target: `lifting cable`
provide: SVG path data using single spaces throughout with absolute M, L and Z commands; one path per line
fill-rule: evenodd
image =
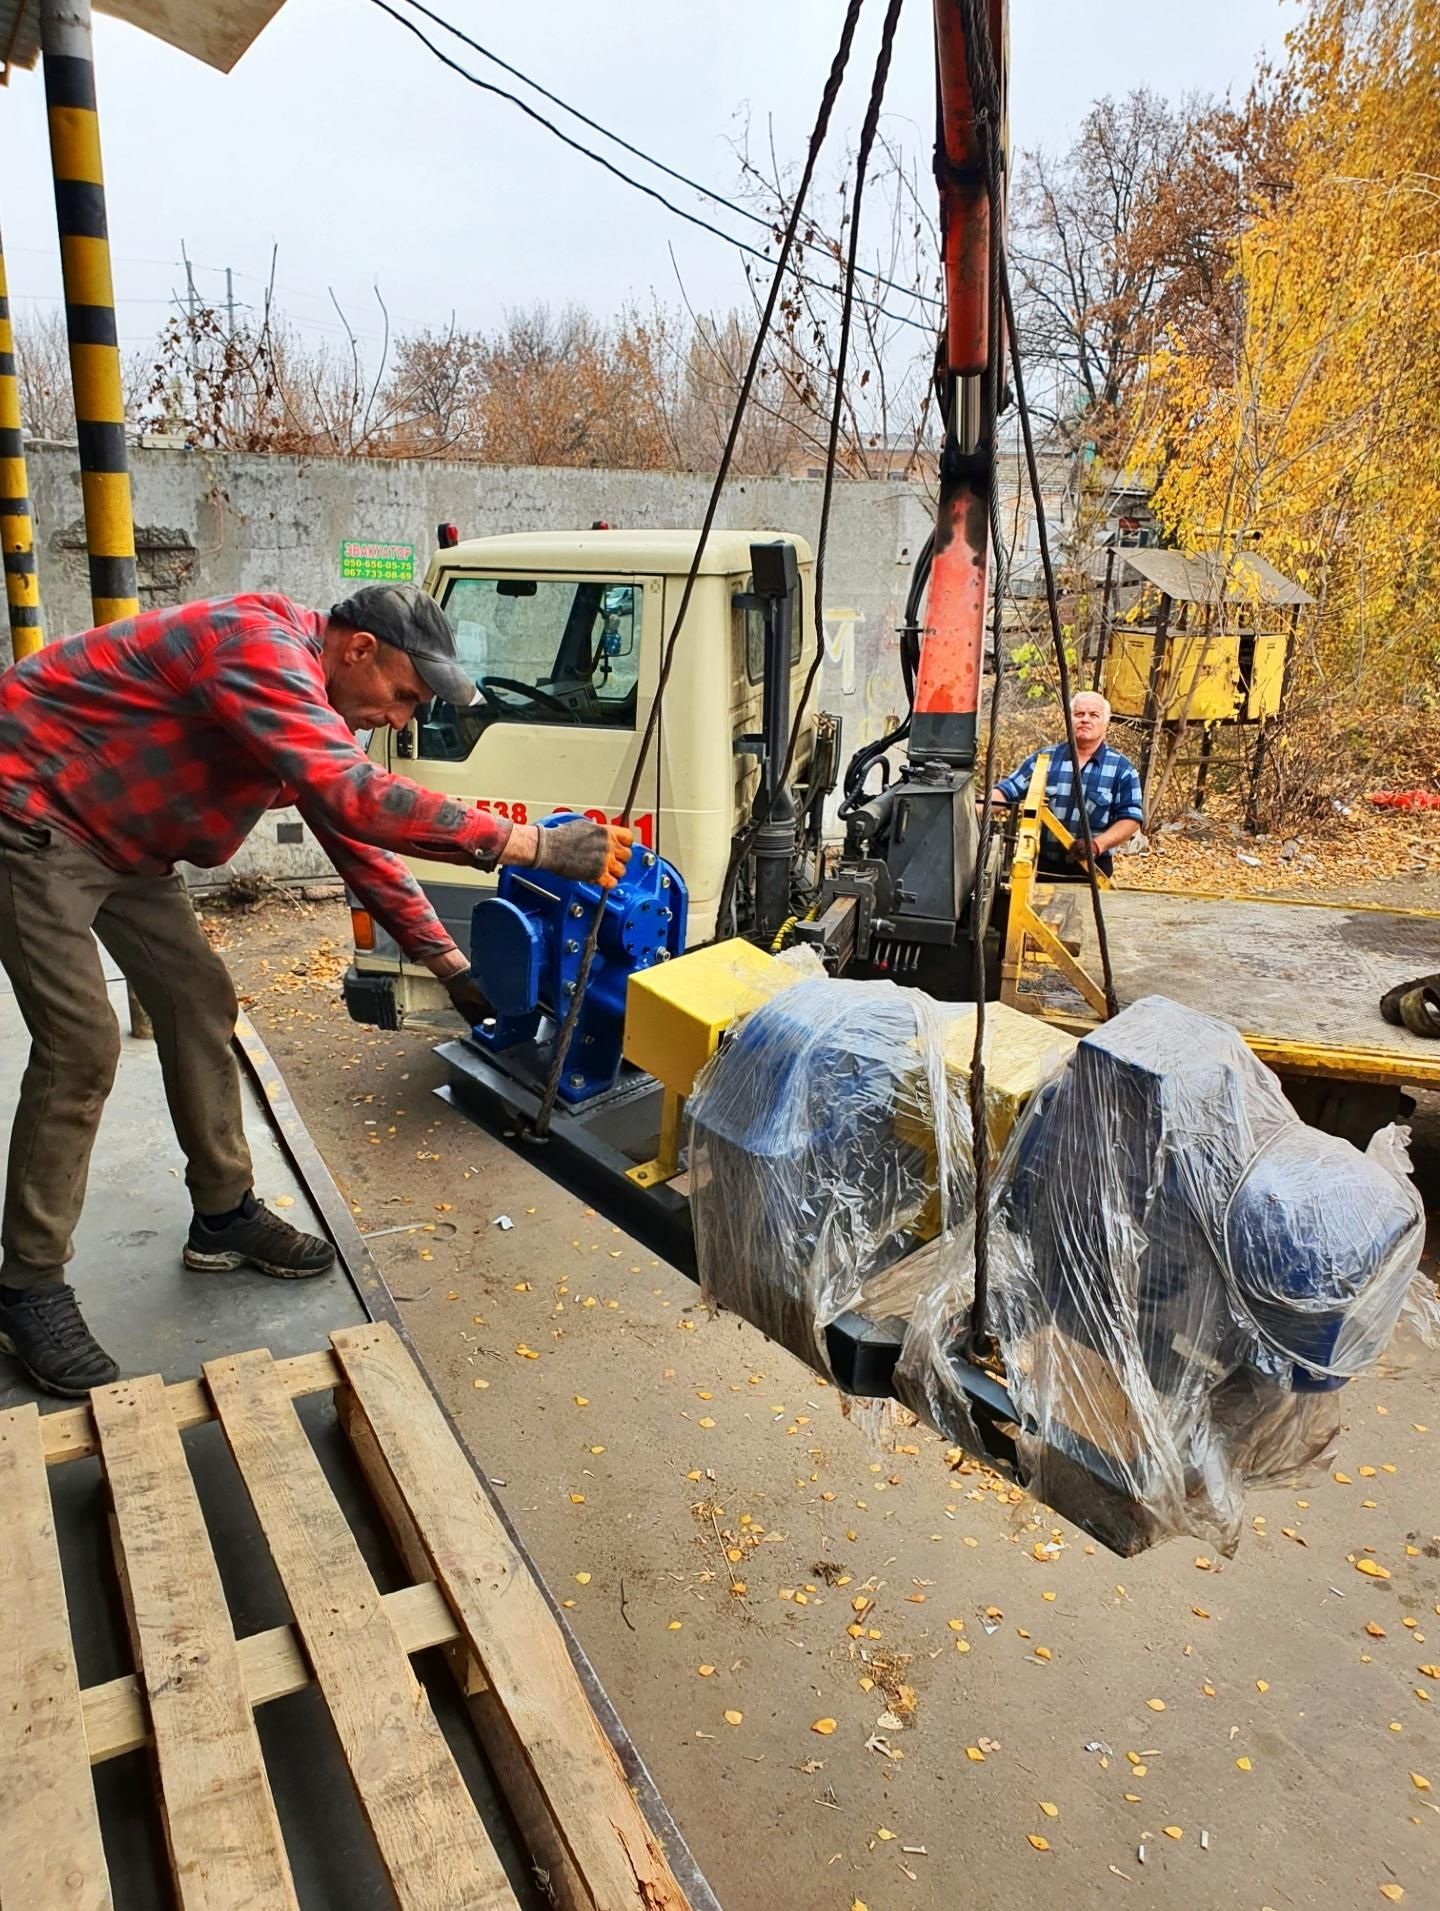
M 843 413 L 864 188 L 888 77 L 902 0 L 889 0 L 866 113 L 857 149 L 850 233 L 843 285 L 841 320 L 834 371 L 834 390 L 829 422 L 812 591 L 815 640 L 811 662 L 791 723 L 785 758 L 777 774 L 769 778 L 770 802 L 750 818 L 733 842 L 717 914 L 717 934 L 731 909 L 738 875 L 760 830 L 765 826 L 775 795 L 788 782 L 808 706 L 825 659 L 824 580 L 839 435 Z
M 809 141 L 805 164 L 739 393 L 694 553 L 663 655 L 657 686 L 621 815 L 628 825 L 650 751 L 656 736 L 676 649 L 729 472 L 753 384 L 756 377 L 807 196 L 844 74 L 864 0 L 850 0 Z M 603 891 L 589 927 L 574 990 L 558 1033 L 542 1098 L 528 1136 L 536 1141 L 547 1138 L 569 1050 L 583 1006 L 607 901 Z
M 993 677 L 971 915 L 975 1027 L 969 1086 L 974 1168 L 974 1285 L 969 1322 L 961 1344 L 972 1358 L 983 1359 L 995 1351 L 988 1323 L 991 1160 L 985 1101 L 985 884 L 992 827 L 993 794 L 1003 679 L 1002 612 L 1007 565 L 997 486 L 998 422 L 1006 342 L 1038 534 L 1078 821 L 1102 967 L 1107 1015 L 1118 1009 L 1070 699 L 1071 685 L 1029 410 L 1025 395 L 1018 336 L 1003 239 L 1003 126 L 999 81 L 981 0 L 959 0 L 968 74 L 984 149 L 990 207 L 989 415 L 989 521 L 995 568 L 991 631 Z

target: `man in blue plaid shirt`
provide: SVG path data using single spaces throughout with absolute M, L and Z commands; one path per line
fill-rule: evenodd
M 1082 786 L 1098 868 L 1107 875 L 1112 873 L 1113 851 L 1140 831 L 1144 818 L 1140 780 L 1131 761 L 1104 741 L 1112 713 L 1107 699 L 1095 692 L 1078 692 L 1071 702 Z M 1047 801 L 1050 809 L 1077 839 L 1069 853 L 1048 830 L 1042 834 L 1040 872 L 1050 876 L 1074 876 L 1083 865 L 1083 850 L 1074 785 L 1074 769 L 1067 741 L 1048 746 Z M 1014 806 L 1024 800 L 1040 751 L 1036 751 L 996 786 L 991 799 L 997 805 Z

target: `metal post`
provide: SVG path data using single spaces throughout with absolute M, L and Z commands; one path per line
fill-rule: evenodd
M 1092 691 L 1102 692 L 1104 668 L 1109 649 L 1113 592 L 1116 558 L 1116 550 L 1113 543 L 1108 550 L 1100 610 L 1097 643 L 1092 684 Z
M 89 0 L 41 0 L 41 39 L 86 531 L 92 611 L 97 626 L 137 613 L 134 535 L 122 389 L 96 105 Z
M 13 656 L 16 661 L 42 648 L 44 638 L 27 470 L 24 456 L 18 382 L 3 252 L 0 246 L 0 537 Z
M 90 0 L 41 0 L 40 19 L 45 86 L 86 534 L 92 616 L 97 626 L 135 615 L 138 610 L 134 532 L 122 387 L 97 114 Z M 131 1033 L 144 1038 L 153 1032 L 132 987 L 128 989 Z

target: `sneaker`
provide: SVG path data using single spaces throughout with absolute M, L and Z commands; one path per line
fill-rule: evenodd
M 198 1271 L 232 1271 L 248 1266 L 274 1277 L 289 1279 L 313 1277 L 327 1272 L 336 1260 L 334 1247 L 322 1238 L 302 1232 L 279 1217 L 252 1195 L 247 1196 L 243 1212 L 217 1228 L 209 1225 L 197 1214 L 193 1218 L 183 1253 L 184 1267 Z
M 72 1288 L 64 1282 L 48 1281 L 26 1289 L 0 1288 L 0 1349 L 14 1357 L 34 1384 L 45 1391 L 69 1399 L 84 1398 L 93 1388 L 114 1383 L 119 1377 L 119 1366 L 98 1344 L 85 1325 Z

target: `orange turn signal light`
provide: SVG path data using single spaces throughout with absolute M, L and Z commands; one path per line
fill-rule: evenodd
M 352 907 L 351 912 L 352 935 L 355 948 L 362 952 L 373 952 L 375 945 L 375 934 L 373 921 L 368 911 L 358 907 Z

